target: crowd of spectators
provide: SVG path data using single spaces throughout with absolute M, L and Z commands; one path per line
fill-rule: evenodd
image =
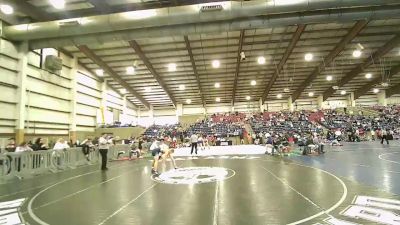
M 224 117 L 218 117 L 222 120 L 217 120 L 212 118 L 210 119 L 206 119 L 199 121 L 194 124 L 190 125 L 186 131 L 187 134 L 190 135 L 194 133 L 200 134 L 208 136 L 214 136 L 218 138 L 227 137 L 243 136 L 244 127 L 244 125 L 243 121 L 239 122 L 235 122 L 228 120 L 226 120 L 222 119 Z
M 320 119 L 320 123 L 328 129 L 328 133 L 327 135 L 329 139 L 335 131 L 340 131 L 342 134 L 342 139 L 348 141 L 354 142 L 355 141 L 366 141 L 380 139 L 383 132 L 390 134 L 390 139 L 396 138 L 400 133 L 400 119 L 399 114 L 397 109 L 393 110 L 392 107 L 380 107 L 380 111 L 379 114 L 375 115 L 372 114 L 367 116 L 360 113 L 356 115 L 348 113 L 343 112 L 339 112 L 335 110 L 328 110 L 324 112 L 324 116 Z
M 184 135 L 185 131 L 184 130 L 180 124 L 175 124 L 171 125 L 153 125 L 149 127 L 145 130 L 144 135 L 151 138 L 156 137 L 163 137 L 167 136 L 172 137 L 179 137 L 183 135 Z
M 198 121 L 184 129 L 180 124 L 168 125 L 152 125 L 139 137 L 133 137 L 122 142 L 131 145 L 138 158 L 153 140 L 162 138 L 173 147 L 188 145 L 193 141 L 193 135 L 198 136 L 198 144 L 216 145 L 218 142 L 227 140 L 233 137 L 240 137 L 241 144 L 248 143 L 274 146 L 269 150 L 285 152 L 288 146 L 297 145 L 304 148 L 306 152 L 311 150 L 308 146 L 318 146 L 313 150 L 323 153 L 323 144 L 340 145 L 342 141 L 371 141 L 379 139 L 383 142 L 399 137 L 400 131 L 400 106 L 389 106 L 387 107 L 372 107 L 375 112 L 365 116 L 360 112 L 355 114 L 350 112 L 335 110 L 286 112 L 285 111 L 274 113 L 268 112 L 251 114 L 237 113 L 215 114 Z M 19 144 L 15 143 L 14 139 L 10 139 L 5 149 L 10 152 L 37 151 L 41 150 L 54 149 L 60 150 L 72 147 L 82 147 L 85 155 L 98 144 L 98 138 L 88 138 L 80 142 L 71 143 L 61 138 L 55 143 L 49 143 L 39 137 L 33 142 L 23 142 Z M 250 126 L 252 130 L 251 135 L 247 134 L 246 126 Z

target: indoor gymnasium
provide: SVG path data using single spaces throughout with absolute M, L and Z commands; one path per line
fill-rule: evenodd
M 400 225 L 400 0 L 240 0 L 226 1 L 204 0 L 0 0 L 0 225 L 295 225 L 360 225 L 373 224 Z

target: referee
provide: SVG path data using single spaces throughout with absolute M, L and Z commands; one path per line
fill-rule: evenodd
M 107 157 L 109 146 L 112 142 L 112 138 L 107 135 L 108 134 L 103 134 L 99 139 L 99 150 L 101 157 L 101 170 L 106 171 L 104 170 L 108 170 L 107 165 Z
M 193 150 L 195 150 L 195 154 L 197 155 L 197 150 L 198 136 L 194 133 L 193 133 L 190 138 L 191 144 L 191 155 L 193 154 Z

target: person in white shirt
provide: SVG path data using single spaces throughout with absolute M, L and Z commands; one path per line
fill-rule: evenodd
M 62 138 L 58 139 L 58 140 L 53 148 L 55 150 L 65 150 L 69 148 L 70 148 L 70 147 L 66 141 Z
M 109 136 L 107 134 L 103 134 L 99 139 L 98 141 L 99 145 L 99 151 L 101 155 L 102 161 L 101 166 L 101 170 L 108 170 L 107 165 L 107 157 L 108 151 L 110 144 L 112 144 L 113 139 Z
M 336 139 L 337 138 L 339 138 L 342 134 L 343 133 L 339 130 L 341 129 L 337 129 L 335 132 Z
M 18 145 L 15 151 L 16 152 L 26 152 L 33 151 L 33 149 L 29 147 L 27 143 L 26 142 L 22 142 L 19 146 Z
M 191 155 L 193 154 L 193 150 L 195 149 L 195 153 L 197 156 L 197 149 L 198 137 L 195 133 L 193 134 L 192 134 L 190 138 L 191 144 Z
M 375 132 L 372 128 L 370 132 L 372 141 L 375 141 Z

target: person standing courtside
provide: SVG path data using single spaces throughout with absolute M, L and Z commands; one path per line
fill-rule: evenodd
M 108 170 L 107 165 L 107 157 L 109 146 L 112 142 L 112 138 L 110 138 L 107 134 L 103 134 L 99 139 L 99 151 L 101 155 L 102 160 L 101 169 L 102 170 Z
M 194 133 L 193 133 L 190 138 L 191 142 L 191 155 L 193 154 L 193 150 L 195 149 L 195 153 L 197 156 L 197 148 L 198 136 Z
M 386 141 L 386 143 L 389 144 L 388 135 L 387 131 L 385 130 L 387 129 L 382 129 L 381 138 L 381 143 L 382 145 L 385 139 Z

